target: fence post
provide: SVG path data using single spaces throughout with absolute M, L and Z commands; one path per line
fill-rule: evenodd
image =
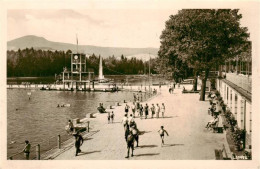
M 61 138 L 59 134 L 58 137 L 58 149 L 61 149 Z
M 40 145 L 39 143 L 36 147 L 36 159 L 39 160 L 40 160 Z
M 89 131 L 89 124 L 90 122 L 88 120 L 88 133 Z

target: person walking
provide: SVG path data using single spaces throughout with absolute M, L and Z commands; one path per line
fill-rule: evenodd
M 161 108 L 162 116 L 164 119 L 165 110 L 165 106 L 163 102 Z
M 107 115 L 108 121 L 108 125 L 110 122 L 110 117 L 111 119 L 110 112 L 108 112 L 108 117 Z
M 155 113 L 155 107 L 153 103 L 151 107 L 151 113 L 152 111 L 151 116 L 152 119 Z
M 122 121 L 125 131 L 128 127 L 128 118 L 126 113 L 122 120 Z
M 159 118 L 160 108 L 159 104 L 157 102 L 156 113 L 156 118 Z
M 135 118 L 136 106 L 134 101 L 131 109 L 132 109 L 133 118 Z
M 125 112 L 128 116 L 129 107 L 126 103 L 125 110 Z
M 146 102 L 145 109 L 145 119 L 147 119 L 148 113 L 149 111 L 149 107 L 147 103 Z
M 143 107 L 141 103 L 140 105 L 139 111 L 140 113 L 140 119 L 142 119 L 143 113 Z
M 133 94 L 134 100 L 135 103 L 137 99 L 136 100 L 136 96 L 134 92 Z
M 140 102 L 138 100 L 136 103 L 136 112 L 137 110 L 139 117 L 140 115 Z
M 132 125 L 130 129 L 130 131 L 133 135 L 134 139 L 137 143 L 137 146 L 135 147 L 138 147 L 139 141 L 139 130 L 138 130 L 136 125 Z
M 128 120 L 129 124 L 128 123 L 129 127 L 133 126 L 135 122 L 133 117 L 131 113 L 130 116 Z
M 23 150 L 25 158 L 27 159 L 25 160 L 29 160 L 30 152 L 31 145 L 28 140 L 25 140 L 25 146 Z
M 68 134 L 72 134 L 73 130 L 74 130 L 74 126 L 71 120 L 68 120 L 68 127 L 69 129 Z
M 114 116 L 115 116 L 113 110 L 111 114 L 111 120 L 113 124 Z
M 127 142 L 127 156 L 124 158 L 129 158 L 130 148 L 131 150 L 131 156 L 133 157 L 134 156 L 133 151 L 134 153 L 134 138 L 133 133 L 129 131 L 129 133 L 126 140 Z
M 171 86 L 170 85 L 169 90 L 170 95 L 172 90 Z
M 161 126 L 161 129 L 158 131 L 160 135 L 162 141 L 161 146 L 164 145 L 164 135 L 166 132 L 167 136 L 169 136 L 168 132 L 164 129 L 164 126 Z
M 79 155 L 77 154 L 81 152 L 80 146 L 83 144 L 84 140 L 82 136 L 80 135 L 78 131 L 73 134 L 75 138 L 75 144 L 76 152 L 75 156 Z

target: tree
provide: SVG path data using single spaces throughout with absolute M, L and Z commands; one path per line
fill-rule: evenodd
M 178 58 L 184 62 L 188 63 L 189 67 L 204 72 L 201 74 L 202 82 L 200 100 L 205 101 L 205 93 L 206 83 L 210 70 L 217 65 L 223 64 L 225 60 L 235 57 L 240 51 L 237 47 L 246 43 L 248 37 L 247 28 L 241 27 L 239 22 L 243 15 L 238 14 L 238 9 L 230 10 L 232 9 L 185 9 L 179 11 L 177 15 L 171 15 L 169 20 L 166 22 L 166 26 L 161 35 L 161 45 L 160 50 L 162 49 L 165 53 L 173 51 L 176 53 Z

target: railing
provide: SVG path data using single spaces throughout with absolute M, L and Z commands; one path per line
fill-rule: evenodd
M 252 78 L 250 74 L 249 76 L 247 75 L 240 74 L 238 75 L 235 73 L 226 73 L 226 80 L 227 80 L 235 84 L 245 90 L 249 92 L 250 93 L 252 93 Z
M 32 145 L 31 148 L 29 159 L 30 160 L 41 160 L 44 155 L 44 153 L 56 148 L 60 149 L 64 147 L 65 145 L 64 143 L 70 139 L 74 137 L 66 132 L 63 132 L 56 136 L 54 136 L 35 145 Z M 8 157 L 9 160 L 26 160 L 25 156 L 23 151 L 16 153 Z M 89 132 L 89 120 L 87 123 L 87 130 L 84 132 Z

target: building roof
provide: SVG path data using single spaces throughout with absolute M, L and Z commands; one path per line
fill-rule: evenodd
M 244 97 L 250 102 L 252 102 L 252 94 L 240 87 L 233 83 L 228 80 L 224 79 L 222 79 L 223 81 L 235 90 Z

